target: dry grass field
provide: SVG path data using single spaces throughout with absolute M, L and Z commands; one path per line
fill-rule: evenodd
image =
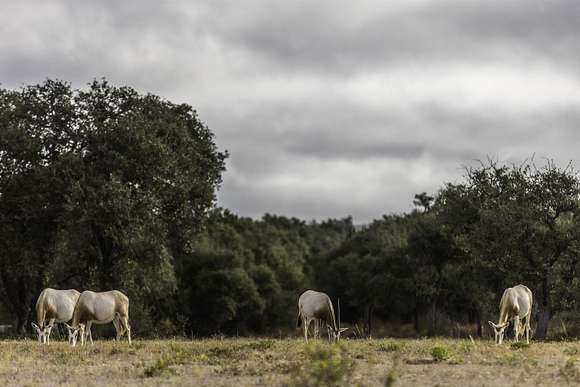
M 215 386 L 252 386 L 256 385 L 325 386 L 345 385 L 376 386 L 417 386 L 580 385 L 580 342 L 533 342 L 530 346 L 513 346 L 510 342 L 498 347 L 490 341 L 478 341 L 443 339 L 396 340 L 392 339 L 368 340 L 345 340 L 339 345 L 331 345 L 321 342 L 306 344 L 298 339 L 239 338 L 231 339 L 135 341 L 130 347 L 127 342 L 97 341 L 91 346 L 73 348 L 62 342 L 53 342 L 48 346 L 42 346 L 33 341 L 0 341 L 0 384 L 5 386 L 70 385 L 95 386 L 99 385 L 148 386 L 170 385 Z

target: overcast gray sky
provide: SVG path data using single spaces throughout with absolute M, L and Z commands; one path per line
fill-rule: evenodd
M 48 77 L 71 81 L 74 87 L 82 87 L 95 78 L 105 77 L 114 84 L 127 85 L 196 107 L 201 119 L 215 132 L 219 147 L 231 153 L 217 203 L 242 215 L 259 217 L 266 212 L 315 219 L 352 215 L 356 223 L 365 223 L 386 213 L 410 211 L 415 192 L 435 192 L 447 181 L 459 181 L 463 166 L 488 156 L 504 161 L 521 161 L 535 153 L 536 159 L 549 158 L 562 165 L 580 159 L 580 1 L 455 1 L 431 0 L 369 1 L 252 1 L 168 1 L 156 0 L 90 1 L 0 0 L 0 84 L 12 88 L 42 81 Z

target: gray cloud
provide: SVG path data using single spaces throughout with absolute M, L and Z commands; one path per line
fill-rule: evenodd
M 356 222 L 366 222 L 385 213 L 410 210 L 414 192 L 435 192 L 444 182 L 460 180 L 463 166 L 488 156 L 516 162 L 535 154 L 537 159 L 551 158 L 562 164 L 578 159 L 580 111 L 580 54 L 576 47 L 580 26 L 580 3 L 560 0 L 548 2 L 520 0 L 507 2 L 402 0 L 388 2 L 368 0 L 353 2 L 324 0 L 319 2 L 245 1 L 243 5 L 233 1 L 59 1 L 4 2 L 0 16 L 0 83 L 7 88 L 43 81 L 47 77 L 70 80 L 76 88 L 104 75 L 113 83 L 131 85 L 143 92 L 152 92 L 175 101 L 191 103 L 215 134 L 220 147 L 231 153 L 218 203 L 244 215 L 258 217 L 267 212 L 317 219 L 353 215 Z
M 242 23 L 235 25 L 219 25 L 218 32 L 233 45 L 244 47 L 268 58 L 273 64 L 301 71 L 308 69 L 325 72 L 336 71 L 351 73 L 399 63 L 427 64 L 434 61 L 445 62 L 450 60 L 469 61 L 496 61 L 515 60 L 522 63 L 539 55 L 553 63 L 577 66 L 580 56 L 576 52 L 577 21 L 580 17 L 580 4 L 563 1 L 546 2 L 521 0 L 512 2 L 450 1 L 435 1 L 406 6 L 402 3 L 386 5 L 375 2 L 358 2 L 342 7 L 335 2 L 323 2 L 315 9 L 298 6 L 294 3 L 288 3 L 280 9 L 280 4 L 271 3 L 268 12 L 255 12 Z

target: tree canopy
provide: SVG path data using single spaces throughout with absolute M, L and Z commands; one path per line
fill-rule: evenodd
M 28 319 L 39 290 L 45 285 L 101 289 L 117 287 L 135 295 L 137 314 L 152 308 L 144 303 L 173 293 L 176 283 L 173 272 L 173 255 L 188 250 L 191 238 L 200 228 L 215 200 L 215 190 L 220 184 L 227 154 L 218 150 L 211 132 L 198 118 L 191 106 L 172 103 L 150 94 L 142 95 L 129 87 L 114 87 L 104 81 L 93 81 L 86 90 L 75 90 L 66 82 L 48 80 L 43 84 L 26 87 L 18 91 L 0 90 L 0 201 L 1 231 L 0 261 L 1 289 L 11 311 L 17 315 L 21 329 Z
M 266 214 L 259 220 L 243 217 L 217 206 L 216 197 L 228 154 L 217 147 L 213 135 L 191 106 L 172 102 L 125 87 L 112 86 L 106 80 L 94 81 L 84 89 L 74 89 L 67 82 L 50 80 L 16 90 L 0 89 L 0 311 L 6 311 L 21 332 L 31 319 L 36 299 L 43 287 L 101 290 L 118 289 L 129 295 L 134 332 L 145 335 L 277 334 L 294 332 L 299 294 L 308 288 L 327 292 L 334 302 L 340 297 L 344 321 L 355 326 L 356 335 L 382 334 L 423 335 L 475 333 L 484 335 L 484 321 L 496 319 L 499 300 L 504 289 L 519 283 L 527 284 L 534 292 L 533 327 L 536 337 L 580 334 L 580 329 L 558 329 L 570 321 L 578 326 L 580 294 L 578 277 L 580 250 L 580 180 L 572 165 L 561 167 L 552 162 L 505 164 L 491 160 L 466 168 L 462 181 L 444 184 L 438 192 L 409 195 L 416 209 L 408 213 L 382 215 L 370 224 L 356 227 L 350 217 L 319 222 Z

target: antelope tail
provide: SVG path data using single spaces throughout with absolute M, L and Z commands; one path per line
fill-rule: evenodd
M 299 328 L 301 324 L 302 321 L 300 311 L 299 312 L 297 317 L 296 328 Z

